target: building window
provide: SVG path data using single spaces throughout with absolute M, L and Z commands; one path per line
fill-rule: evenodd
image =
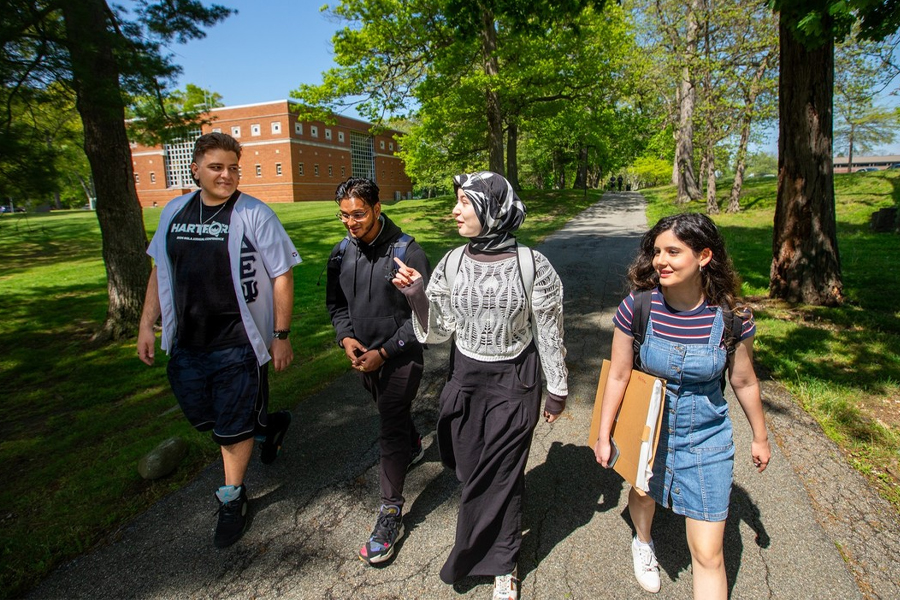
M 275 164 L 276 170 L 276 175 L 278 176 L 282 176 L 282 165 L 281 163 L 277 163 Z
M 261 133 L 261 128 L 260 124 L 252 124 L 251 127 L 251 135 L 254 136 L 259 136 Z
M 385 144 L 384 140 L 381 140 L 380 143 L 380 149 L 383 150 L 385 149 Z
M 214 133 L 220 133 L 222 132 L 221 128 L 213 128 L 212 131 Z
M 195 185 L 190 168 L 193 158 L 193 147 L 196 140 L 201 134 L 200 129 L 195 129 L 184 138 L 163 145 L 166 180 L 165 185 L 170 188 L 189 188 Z
M 256 173 L 256 177 L 261 177 L 262 175 L 261 166 L 260 164 L 256 164 L 255 167 Z
M 150 182 L 151 184 L 155 184 L 156 181 L 155 172 L 151 172 L 150 175 Z
M 300 162 L 298 166 L 299 166 L 299 174 L 300 176 L 304 176 L 304 163 Z
M 135 184 L 140 184 L 140 177 L 138 173 L 134 173 Z
M 274 134 L 280 134 L 281 132 L 281 123 L 279 122 L 271 122 L 271 132 Z
M 326 141 L 327 140 L 331 140 L 332 138 L 332 131 L 329 129 L 325 129 L 324 132 Z
M 311 137 L 313 137 L 317 138 L 318 136 L 318 130 L 317 126 L 310 126 L 310 133 Z
M 364 134 L 351 131 L 350 134 L 351 158 L 351 176 L 371 179 L 375 179 L 374 160 L 374 143 L 373 138 Z
M 341 177 L 342 179 L 346 177 L 346 168 L 345 166 L 341 166 Z
M 316 164 L 314 166 L 314 176 L 318 177 L 319 175 L 319 166 L 320 165 Z
M 300 122 L 296 122 L 294 127 L 295 131 L 296 134 L 301 135 L 303 134 L 303 124 Z
M 389 150 L 393 151 L 394 150 L 394 146 L 393 142 L 390 142 L 389 145 Z
M 328 174 L 329 178 L 333 176 L 333 169 L 332 165 L 329 165 L 328 168 Z
M 345 140 L 344 132 L 338 132 L 338 141 L 342 144 Z
M 237 138 L 241 137 L 241 131 L 240 126 L 232 126 L 231 131 L 231 133 L 232 137 Z

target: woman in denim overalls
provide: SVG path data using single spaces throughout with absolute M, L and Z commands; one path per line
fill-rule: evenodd
M 636 532 L 632 547 L 635 575 L 642 588 L 656 593 L 660 586 L 659 572 L 650 531 L 656 503 L 686 517 L 686 529 L 692 560 L 694 599 L 726 599 L 727 585 L 723 554 L 723 539 L 731 489 L 734 454 L 731 423 L 720 383 L 723 371 L 727 368 L 729 381 L 752 428 L 751 457 L 759 472 L 765 470 L 771 455 L 758 385 L 752 364 L 752 343 L 755 330 L 750 313 L 744 310 L 742 334 L 730 357 L 725 347 L 723 310 L 735 310 L 738 281 L 715 224 L 705 215 L 690 213 L 665 217 L 643 236 L 639 254 L 627 273 L 633 290 L 652 290 L 653 301 L 645 338 L 640 350 L 642 369 L 668 381 L 660 437 L 647 496 L 632 487 L 628 507 Z M 633 362 L 631 327 L 633 295 L 620 304 L 613 340 L 610 375 L 602 403 L 600 434 L 595 449 L 597 461 L 606 468 L 611 457 L 610 430 L 630 376 Z

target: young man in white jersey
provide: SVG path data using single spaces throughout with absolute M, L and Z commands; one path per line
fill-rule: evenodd
M 190 423 L 199 431 L 211 431 L 213 440 L 220 445 L 224 471 L 224 484 L 216 492 L 219 508 L 214 544 L 220 549 L 232 545 L 242 536 L 248 522 L 249 504 L 244 480 L 256 439 L 262 440 L 261 461 L 270 464 L 278 454 L 291 417 L 287 411 L 268 414 L 268 363 L 272 362 L 276 371 L 285 370 L 294 357 L 288 337 L 293 306 L 293 266 L 302 261 L 275 213 L 263 202 L 238 191 L 241 146 L 233 137 L 220 133 L 203 134 L 195 144 L 191 173 L 201 189 L 171 201 L 161 210 L 160 225 L 147 250 L 156 263 L 150 275 L 139 331 L 137 350 L 140 360 L 151 366 L 154 361 L 156 321 L 162 316 L 162 348 L 171 356 L 166 369 L 173 392 Z

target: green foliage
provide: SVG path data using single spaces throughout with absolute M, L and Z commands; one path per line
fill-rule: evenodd
M 628 169 L 629 180 L 634 182 L 638 188 L 649 187 L 654 187 L 665 184 L 671 180 L 672 172 L 672 163 L 661 159 L 643 156 L 636 159 Z
M 147 146 L 154 146 L 178 140 L 190 139 L 192 132 L 211 122 L 207 114 L 210 109 L 223 106 L 221 95 L 192 84 L 187 84 L 184 90 L 175 90 L 160 93 L 158 97 L 132 97 L 127 114 L 131 120 L 129 124 L 129 139 Z
M 88 202 L 83 187 L 90 179 L 90 171 L 83 149 L 83 134 L 80 120 L 71 94 L 63 85 L 53 84 L 42 89 L 22 88 L 13 91 L 5 87 L 0 93 L 0 99 L 7 108 L 7 120 L 0 128 L 0 199 L 5 204 L 10 198 L 18 205 L 54 204 L 56 194 L 60 197 L 62 207 Z
M 768 0 L 772 9 L 780 13 L 782 22 L 788 25 L 796 39 L 811 49 L 817 48 L 829 38 L 839 40 L 849 35 L 854 25 L 858 25 L 862 38 L 870 40 L 882 40 L 897 31 L 900 26 L 900 3 L 868 0 Z
M 609 3 L 602 13 L 586 1 L 517 3 L 513 2 L 346 0 L 327 10 L 349 24 L 333 37 L 337 67 L 325 73 L 321 86 L 302 86 L 291 94 L 308 105 L 301 114 L 319 116 L 354 103 L 363 115 L 377 123 L 389 115 L 402 115 L 411 123 L 402 153 L 409 174 L 419 186 L 429 188 L 452 173 L 484 167 L 489 161 L 487 94 L 495 94 L 504 127 L 517 126 L 521 142 L 522 178 L 540 187 L 560 173 L 572 172 L 582 163 L 581 150 L 589 146 L 592 163 L 607 169 L 627 163 L 648 136 L 647 120 L 639 104 L 643 98 L 653 98 L 653 93 L 637 97 L 642 71 L 653 68 L 637 49 L 626 16 L 618 6 Z M 485 47 L 484 36 L 496 36 L 496 48 Z M 490 72 L 485 65 L 495 60 L 497 72 Z M 485 30 L 486 15 L 494 30 Z M 527 162 L 536 156 L 541 164 Z
M 761 151 L 747 155 L 746 170 L 747 177 L 752 177 L 773 176 L 777 175 L 778 165 L 778 160 L 777 156 Z

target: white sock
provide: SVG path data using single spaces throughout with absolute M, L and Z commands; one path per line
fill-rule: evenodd
M 648 542 L 644 542 L 639 539 L 639 537 L 635 536 L 634 538 L 634 542 L 636 546 L 641 547 L 653 547 L 653 543 L 652 539 Z

